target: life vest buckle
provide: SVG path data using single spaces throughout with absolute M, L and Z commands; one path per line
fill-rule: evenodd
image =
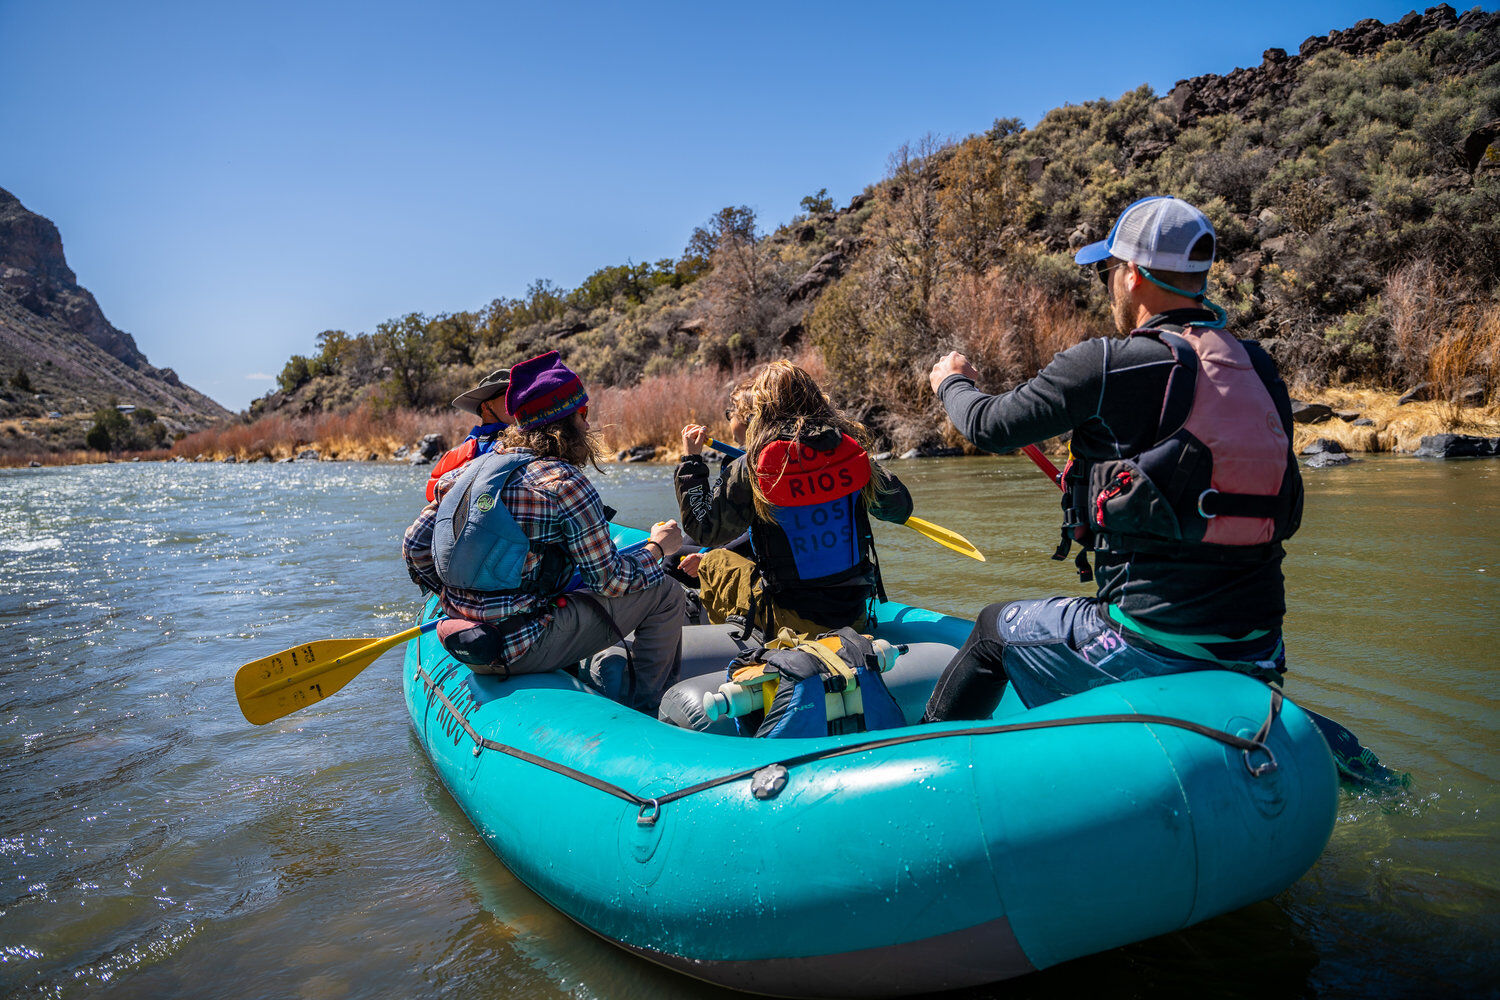
M 1210 487 L 1202 492 L 1199 497 L 1197 503 L 1197 510 L 1200 515 L 1209 521 L 1219 516 L 1215 513 L 1211 513 L 1205 509 L 1205 502 L 1211 495 L 1217 496 L 1219 491 Z

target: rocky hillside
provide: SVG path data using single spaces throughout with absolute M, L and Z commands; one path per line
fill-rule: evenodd
M 1227 310 L 1237 333 L 1259 338 L 1303 388 L 1359 383 L 1397 390 L 1432 381 L 1437 397 L 1495 399 L 1500 380 L 1500 14 L 1440 5 L 1387 24 L 1371 19 L 1302 42 L 1296 54 L 1270 48 L 1257 66 L 1180 81 L 1164 96 L 1144 85 L 1123 95 L 1053 109 L 1031 128 L 1012 118 L 958 141 L 922 136 L 892 153 L 888 172 L 838 210 L 823 191 L 802 200 L 802 212 L 766 233 L 748 207 L 726 207 L 692 234 L 680 259 L 603 267 L 573 290 L 536 281 L 521 298 L 498 298 L 479 311 L 398 317 L 367 333 L 322 332 L 312 353 L 290 359 L 275 391 L 251 407 L 252 416 L 342 412 L 362 403 L 419 410 L 437 406 L 483 373 L 552 346 L 593 385 L 631 387 L 684 371 L 733 369 L 782 354 L 815 352 L 831 391 L 896 449 L 936 442 L 947 426 L 924 377 L 935 355 L 956 347 L 977 361 L 990 391 L 1033 375 L 1058 349 L 1110 329 L 1103 290 L 1070 256 L 1077 246 L 1103 237 L 1122 208 L 1147 194 L 1174 194 L 1198 205 L 1213 219 L 1221 239 L 1209 295 Z
M 94 411 L 111 399 L 153 411 L 171 432 L 190 430 L 232 416 L 225 408 L 180 381 L 173 369 L 152 366 L 130 335 L 115 328 L 66 262 L 60 235 L 54 223 L 26 209 L 16 197 L 0 188 L 0 428 L 0 449 L 11 452 L 31 450 L 50 452 L 82 448 Z

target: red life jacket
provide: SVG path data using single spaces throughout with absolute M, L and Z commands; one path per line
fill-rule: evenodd
M 805 443 L 785 439 L 773 441 L 763 449 L 756 463 L 755 473 L 760 490 L 769 502 L 780 507 L 806 506 L 834 500 L 862 490 L 870 481 L 871 471 L 868 455 L 852 437 L 845 433 L 833 451 L 820 451 Z
M 438 480 L 447 473 L 462 466 L 477 456 L 479 444 L 478 439 L 470 437 L 459 445 L 445 453 L 434 466 L 426 486 L 426 497 L 429 502 L 435 500 L 435 487 Z

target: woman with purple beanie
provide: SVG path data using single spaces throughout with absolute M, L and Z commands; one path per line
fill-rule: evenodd
M 677 680 L 685 599 L 682 589 L 663 573 L 662 561 L 681 547 L 681 531 L 674 520 L 656 525 L 641 550 L 621 553 L 613 542 L 604 504 L 582 469 L 597 464 L 598 446 L 589 433 L 588 397 L 578 377 L 553 350 L 513 366 L 504 404 L 514 419 L 497 448 L 439 481 L 432 501 L 406 533 L 403 553 L 415 579 L 438 595 L 447 618 L 437 632 L 448 652 L 477 673 L 508 675 L 560 669 L 590 659 L 588 680 L 608 695 L 639 710 L 654 713 L 664 691 Z M 634 630 L 631 677 L 604 676 L 612 657 L 594 657 Z M 582 577 L 582 589 L 563 594 L 575 571 Z

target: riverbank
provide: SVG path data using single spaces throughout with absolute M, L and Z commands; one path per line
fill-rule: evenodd
M 409 461 L 423 439 L 436 434 L 448 448 L 465 438 L 474 418 L 456 411 L 381 410 L 363 406 L 347 413 L 265 417 L 252 423 L 236 423 L 187 435 L 165 450 L 111 455 L 94 451 L 43 453 L 12 452 L 0 455 L 0 467 L 162 460 L 261 462 L 296 460 L 353 461 Z M 1316 439 L 1330 440 L 1352 454 L 1415 453 L 1423 437 L 1447 432 L 1500 438 L 1500 405 L 1463 406 L 1445 401 L 1409 400 L 1390 391 L 1357 386 L 1342 386 L 1299 395 L 1300 409 L 1292 443 L 1299 453 Z M 591 418 L 609 460 L 676 463 L 682 456 L 679 428 L 690 422 L 706 422 L 720 438 L 728 435 L 722 406 L 734 376 L 681 373 L 649 378 L 633 388 L 603 388 L 592 393 Z M 1065 453 L 1065 443 L 1054 439 L 1043 448 L 1056 456 Z

